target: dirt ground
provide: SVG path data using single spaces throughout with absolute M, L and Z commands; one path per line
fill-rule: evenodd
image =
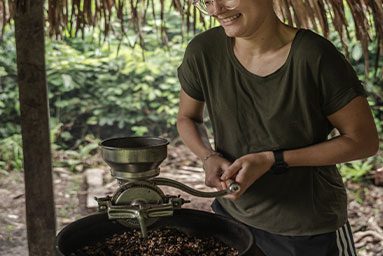
M 354 238 L 359 256 L 383 256 L 383 188 L 369 183 L 361 184 L 347 182 L 349 201 L 349 219 L 354 234 Z M 0 256 L 28 256 L 27 247 L 25 221 L 23 173 L 18 172 L 12 172 L 7 176 L 0 174 Z M 54 168 L 54 180 L 57 223 L 57 231 L 61 230 L 64 226 L 84 216 L 96 211 L 96 208 L 86 208 L 87 188 L 83 172 L 73 172 L 63 168 Z M 204 185 L 204 175 L 199 161 L 182 145 L 168 145 L 168 158 L 162 163 L 160 176 L 173 179 L 199 190 L 212 191 Z M 184 198 L 192 202 L 183 206 L 187 208 L 209 211 L 212 199 L 204 199 L 191 196 L 176 189 L 161 187 L 166 194 L 180 195 Z M 103 188 L 105 193 L 111 195 L 119 185 L 111 178 L 108 167 L 99 159 L 92 159 L 92 163 L 103 172 L 104 184 Z

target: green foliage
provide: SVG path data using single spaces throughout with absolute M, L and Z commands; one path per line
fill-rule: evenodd
M 122 131 L 126 134 L 142 135 L 147 134 L 162 134 L 174 130 L 176 119 L 179 87 L 176 75 L 176 69 L 181 60 L 183 48 L 180 44 L 172 46 L 172 51 L 166 51 L 160 48 L 145 53 L 145 62 L 139 49 L 120 48 L 117 55 L 117 47 L 111 47 L 112 50 L 104 48 L 83 52 L 64 43 L 56 42 L 47 46 L 48 53 L 47 58 L 47 69 L 51 115 L 64 125 L 65 130 L 82 134 L 103 130 Z M 62 142 L 66 142 L 71 136 L 62 137 Z
M 378 42 L 374 41 L 369 44 L 368 55 L 369 70 L 367 74 L 365 72 L 365 60 L 362 51 L 362 46 L 356 39 L 355 29 L 350 28 L 350 37 L 347 43 L 349 50 L 349 54 L 346 54 L 343 49 L 339 37 L 335 32 L 331 34 L 330 40 L 337 46 L 339 50 L 343 52 L 351 63 L 359 78 L 362 82 L 368 94 L 368 102 L 371 107 L 375 122 L 379 133 L 382 138 L 383 132 L 383 78 L 381 75 L 383 64 L 383 58 L 377 56 L 378 48 Z M 376 64 L 380 67 L 379 70 L 374 69 Z M 380 144 L 383 150 L 383 143 Z M 383 161 L 379 163 L 383 166 Z
M 0 169 L 2 173 L 6 173 L 6 171 L 12 170 L 21 171 L 23 167 L 23 161 L 22 142 L 21 135 L 17 134 L 8 137 L 0 140 Z
M 86 31 L 84 39 L 69 38 L 59 42 L 46 38 L 46 66 L 51 122 L 51 142 L 55 161 L 53 166 L 64 166 L 74 170 L 76 166 L 85 165 L 88 156 L 96 153 L 97 140 L 89 137 L 97 138 L 132 135 L 168 135 L 175 134 L 175 128 L 178 100 L 179 87 L 176 70 L 181 61 L 186 44 L 184 40 L 179 34 L 178 25 L 181 21 L 175 15 L 167 27 L 169 44 L 165 47 L 157 41 L 158 32 L 143 28 L 147 33 L 145 40 L 145 52 L 137 45 L 133 49 L 129 47 L 135 39 L 128 35 L 122 39 L 118 31 L 104 42 L 100 42 L 100 34 L 96 31 Z M 22 169 L 22 156 L 19 121 L 20 111 L 18 97 L 15 43 L 13 31 L 7 29 L 0 44 L 0 141 L 0 169 L 2 173 L 14 169 Z
M 70 149 L 61 150 L 57 148 L 54 152 L 54 158 L 53 167 L 63 167 L 67 168 L 72 171 L 82 171 L 85 167 L 91 167 L 96 161 L 92 159 L 98 151 L 100 140 L 91 135 L 86 135 L 83 139 L 81 143 L 74 148 Z
M 373 166 L 373 158 L 370 158 L 366 160 L 359 160 L 348 163 L 340 164 L 339 166 L 339 170 L 342 176 L 345 180 L 360 181 L 364 179 L 366 179 L 366 175 L 372 170 Z
M 88 157 L 96 153 L 98 138 L 132 135 L 176 135 L 175 125 L 178 108 L 178 99 L 179 87 L 176 70 L 182 59 L 186 44 L 187 36 L 179 34 L 180 18 L 175 14 L 169 16 L 166 29 L 169 43 L 166 47 L 158 42 L 158 38 L 164 36 L 150 26 L 160 24 L 160 19 L 148 20 L 149 25 L 141 28 L 145 35 L 144 42 L 145 52 L 137 43 L 135 48 L 126 47 L 137 42 L 137 36 L 129 30 L 124 36 L 118 29 L 104 42 L 100 42 L 100 32 L 96 30 L 85 30 L 84 39 L 67 38 L 60 42 L 46 38 L 46 63 L 51 121 L 51 140 L 54 153 L 60 152 L 63 157 L 57 157 L 54 166 L 62 166 L 75 170 L 77 166 L 86 166 Z M 15 43 L 13 31 L 5 30 L 4 39 L 0 44 L 0 170 L 22 169 L 22 157 L 19 118 L 20 109 L 18 99 L 16 75 L 16 60 Z M 364 61 L 361 54 L 361 48 L 352 30 L 349 45 L 351 62 L 370 95 L 369 100 L 379 132 L 383 134 L 383 80 L 375 74 L 373 69 L 366 75 L 364 71 Z M 359 180 L 366 176 L 372 165 L 382 165 L 383 159 L 376 158 L 375 162 L 358 161 L 340 166 L 341 172 L 346 179 Z M 371 43 L 370 48 L 369 64 L 373 65 L 376 59 L 377 43 Z M 341 49 L 341 45 L 336 34 L 332 34 L 331 40 Z M 380 66 L 383 66 L 383 58 L 380 58 Z
M 20 111 L 18 98 L 17 81 L 16 63 L 15 42 L 12 31 L 5 31 L 4 37 L 4 41 L 0 42 L 0 139 L 9 137 L 14 134 L 20 133 L 19 120 L 19 115 Z
M 133 49 L 122 46 L 118 40 L 98 45 L 94 42 L 95 38 L 89 36 L 83 41 L 79 39 L 69 39 L 60 42 L 47 40 L 46 50 L 47 72 L 51 117 L 61 124 L 59 136 L 54 139 L 61 146 L 72 147 L 86 134 L 108 137 L 118 134 L 129 135 L 140 135 L 151 134 L 156 135 L 175 132 L 179 87 L 176 70 L 182 59 L 185 46 L 180 37 L 174 36 L 169 44 L 170 50 L 148 44 L 153 50 L 147 49 L 144 56 L 141 48 L 138 46 Z M 1 55 L 6 57 L 1 59 L 0 72 L 1 89 L 0 100 L 0 111 L 2 124 L 0 128 L 0 139 L 20 132 L 19 125 L 19 108 L 16 75 L 15 54 L 13 35 L 8 30 L 1 44 Z

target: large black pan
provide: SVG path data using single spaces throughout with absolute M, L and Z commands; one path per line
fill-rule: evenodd
M 166 227 L 172 227 L 191 235 L 204 236 L 212 236 L 220 240 L 229 246 L 237 249 L 242 256 L 256 256 L 260 255 L 259 250 L 255 245 L 251 231 L 244 225 L 238 222 L 220 215 L 207 212 L 190 209 L 179 209 L 175 211 L 173 216 L 160 218 L 157 222 L 147 229 Z M 128 229 L 128 228 L 115 221 L 109 220 L 106 214 L 102 213 L 98 213 L 78 220 L 65 227 L 56 237 L 56 255 L 61 256 L 69 256 L 71 253 L 84 246 L 99 241 Z

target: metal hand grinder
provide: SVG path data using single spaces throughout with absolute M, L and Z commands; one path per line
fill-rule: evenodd
M 124 137 L 105 140 L 100 143 L 101 153 L 103 159 L 111 168 L 111 175 L 119 181 L 119 188 L 112 196 L 108 196 L 101 198 L 96 198 L 99 206 L 99 211 L 106 211 L 108 215 L 109 219 L 115 219 L 122 224 L 131 227 L 140 228 L 143 238 L 147 237 L 147 227 L 156 222 L 160 217 L 173 215 L 174 209 L 178 209 L 185 203 L 190 203 L 179 196 L 165 195 L 159 186 L 170 186 L 184 191 L 194 196 L 209 198 L 218 197 L 239 191 L 241 187 L 237 183 L 231 182 L 226 190 L 214 192 L 204 192 L 196 190 L 172 179 L 157 177 L 160 173 L 159 166 L 167 156 L 167 146 L 169 143 L 166 139 L 154 137 Z

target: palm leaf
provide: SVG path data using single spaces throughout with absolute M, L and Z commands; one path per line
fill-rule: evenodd
M 112 17 L 116 17 L 119 21 L 121 30 L 125 35 L 127 22 L 132 25 L 141 45 L 145 36 L 142 30 L 147 21 L 146 16 L 160 17 L 162 22 L 160 28 L 161 40 L 166 42 L 166 20 L 171 8 L 178 12 L 183 25 L 180 29 L 181 33 L 192 30 L 196 32 L 196 22 L 201 22 L 205 28 L 213 26 L 212 19 L 206 20 L 192 5 L 190 0 L 48 0 L 47 16 L 48 34 L 52 37 L 61 38 L 65 35 L 75 36 L 84 35 L 85 27 L 98 27 L 102 30 L 105 37 L 114 32 Z M 321 33 L 325 36 L 329 36 L 330 24 L 334 25 L 334 30 L 338 33 L 347 56 L 348 54 L 347 43 L 350 37 L 348 29 L 350 25 L 355 26 L 356 38 L 361 44 L 365 59 L 366 73 L 369 67 L 368 56 L 368 46 L 375 39 L 378 43 L 378 59 L 383 50 L 383 0 L 274 0 L 276 10 L 280 18 L 288 24 L 315 30 Z M 0 39 L 5 26 L 10 23 L 13 18 L 15 7 L 25 8 L 31 0 L 0 0 Z M 353 24 L 348 24 L 346 17 L 346 10 L 350 10 L 352 17 Z M 380 62 L 376 61 L 375 65 Z

